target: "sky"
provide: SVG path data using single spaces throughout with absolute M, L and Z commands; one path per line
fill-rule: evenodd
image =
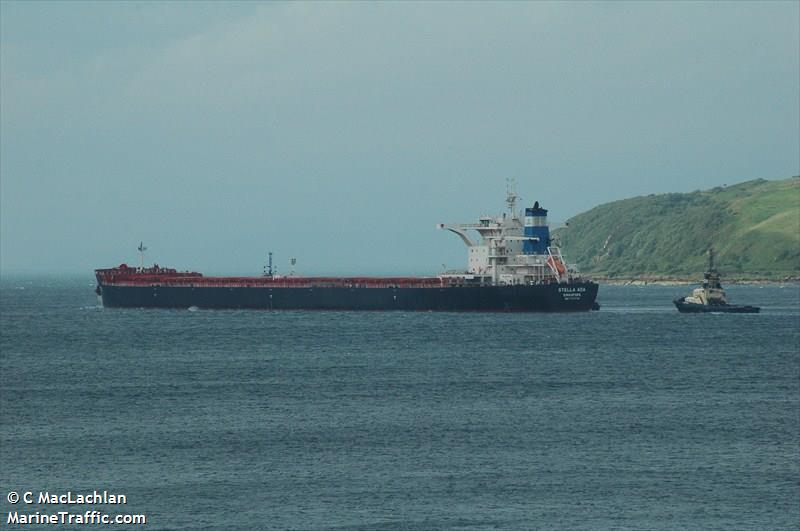
M 466 266 L 466 249 L 456 235 L 435 229 L 439 222 L 466 222 L 505 210 L 506 179 L 513 179 L 525 205 L 538 199 L 557 223 L 604 202 L 652 193 L 687 192 L 759 178 L 781 179 L 800 174 L 800 2 L 483 2 L 271 3 L 247 2 L 22 2 L 0 1 L 0 273 L 91 273 L 94 268 L 138 262 L 137 244 L 144 240 L 149 263 L 216 274 L 260 274 L 269 250 L 284 273 L 292 256 L 302 274 L 429 274 Z

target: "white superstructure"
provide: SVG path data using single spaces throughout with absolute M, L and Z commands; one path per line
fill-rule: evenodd
M 517 196 L 510 189 L 506 200 L 509 212 L 497 217 L 485 216 L 479 218 L 477 223 L 449 224 L 439 224 L 438 228 L 450 231 L 459 236 L 468 248 L 468 267 L 466 271 L 447 271 L 441 276 L 462 278 L 466 281 L 484 284 L 534 284 L 558 282 L 566 283 L 578 274 L 574 268 L 568 268 L 561 254 L 560 248 L 554 245 L 550 238 L 546 215 L 547 211 L 539 207 L 538 201 L 533 207 L 525 209 L 524 216 L 515 209 Z M 480 241 L 474 241 L 470 236 L 470 231 L 477 231 Z

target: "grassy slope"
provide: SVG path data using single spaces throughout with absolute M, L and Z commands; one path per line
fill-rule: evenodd
M 710 245 L 717 249 L 719 270 L 731 277 L 746 278 L 779 278 L 800 276 L 800 176 L 780 181 L 755 180 L 728 187 L 682 194 L 666 194 L 638 197 L 604 204 L 569 220 L 569 228 L 556 231 L 568 260 L 578 263 L 582 271 L 611 277 L 664 276 L 680 277 L 695 276 L 704 270 L 707 262 L 706 251 Z

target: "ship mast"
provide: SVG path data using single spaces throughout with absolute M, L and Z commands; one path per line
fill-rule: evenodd
M 506 202 L 508 206 L 512 218 L 515 217 L 515 205 L 518 198 L 515 191 L 516 185 L 516 180 L 512 178 L 506 180 L 507 194 Z
M 273 254 L 270 250 L 270 252 L 268 252 L 268 264 L 264 267 L 263 276 L 268 277 L 272 277 L 273 275 Z
M 143 242 L 140 241 L 140 246 L 139 244 L 138 249 L 140 256 L 140 271 L 144 271 L 144 258 L 145 252 L 148 248 L 143 245 Z

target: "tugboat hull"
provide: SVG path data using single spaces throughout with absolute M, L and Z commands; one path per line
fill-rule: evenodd
M 758 307 L 746 305 L 747 306 L 725 304 L 709 305 L 690 303 L 685 302 L 683 298 L 673 301 L 679 312 L 684 313 L 760 313 L 760 308 Z
M 724 290 L 720 282 L 720 275 L 714 266 L 714 253 L 713 248 L 709 248 L 709 268 L 704 274 L 704 280 L 700 288 L 694 289 L 690 297 L 682 297 L 673 301 L 680 313 L 758 313 L 761 308 L 747 305 L 733 305 L 729 304 Z

